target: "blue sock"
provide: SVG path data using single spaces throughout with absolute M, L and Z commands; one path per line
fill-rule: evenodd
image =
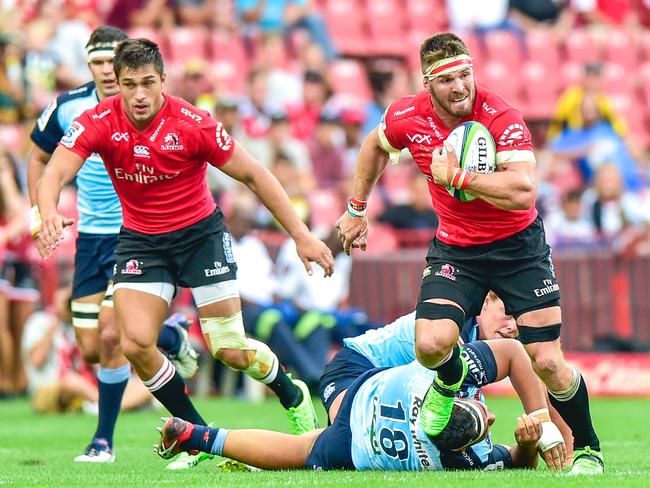
M 164 324 L 161 328 L 158 339 L 157 345 L 165 354 L 177 354 L 179 351 L 181 343 L 181 335 L 174 325 L 172 326 Z
M 183 447 L 189 450 L 196 450 L 221 456 L 223 452 L 223 448 L 228 431 L 227 429 L 219 428 L 213 428 L 199 425 L 195 425 L 194 431 L 192 433 L 189 440 L 185 442 Z
M 112 447 L 114 430 L 121 405 L 122 397 L 130 376 L 130 365 L 128 364 L 122 367 L 114 369 L 106 368 L 100 368 L 98 374 L 99 407 L 97 428 L 94 438 L 107 440 L 109 447 Z

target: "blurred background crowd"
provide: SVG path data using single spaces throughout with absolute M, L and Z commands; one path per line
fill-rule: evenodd
M 214 114 L 234 138 L 278 177 L 301 215 L 338 256 L 334 279 L 309 278 L 274 220 L 245 189 L 215 170 L 209 173 L 210 186 L 227 217 L 234 239 L 247 332 L 266 340 L 285 363 L 313 386 L 332 348 L 343 337 L 394 318 L 414 305 L 415 296 L 399 310 L 373 307 L 352 278 L 355 266 L 341 251 L 332 226 L 347 204 L 356 155 L 363 137 L 377 125 L 387 105 L 396 98 L 420 90 L 419 44 L 436 31 L 451 30 L 461 35 L 472 52 L 477 82 L 494 90 L 522 112 L 533 134 L 538 164 L 538 207 L 545 219 L 548 240 L 556 250 L 600 255 L 610 253 L 619 272 L 621 257 L 650 255 L 650 0 L 0 0 L 0 247 L 3 272 L 0 282 L 0 394 L 9 396 L 25 392 L 36 362 L 85 374 L 75 360 L 64 315 L 57 306 L 66 294 L 55 291 L 69 279 L 74 246 L 74 228 L 54 259 L 42 263 L 29 236 L 25 176 L 31 130 L 38 116 L 59 93 L 90 80 L 84 46 L 93 28 L 107 23 L 124 29 L 131 37 L 147 37 L 159 43 L 166 61 L 167 90 Z M 426 246 L 437 224 L 424 179 L 404 153 L 398 166 L 388 168 L 368 206 L 372 223 L 369 252 L 381 266 L 384 257 Z M 214 371 L 215 380 L 203 377 L 202 392 L 228 390 L 220 371 Z M 72 185 L 62 198 L 63 213 L 75 214 L 75 191 Z M 192 316 L 191 298 L 181 292 L 175 307 Z M 631 336 L 635 324 L 625 323 L 619 334 Z M 628 303 L 628 323 L 641 313 Z M 594 346 L 591 340 L 571 344 L 575 348 Z M 611 293 L 627 289 L 618 281 Z

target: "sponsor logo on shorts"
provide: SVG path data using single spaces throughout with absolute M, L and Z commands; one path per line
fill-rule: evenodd
M 224 232 L 222 236 L 222 242 L 224 254 L 227 262 L 230 263 L 235 263 L 234 253 L 233 255 L 231 240 L 229 232 Z
M 423 279 L 430 275 L 432 271 L 430 266 L 427 266 L 424 270 L 422 275 L 422 279 Z
M 111 141 L 119 142 L 123 141 L 128 142 L 129 140 L 129 133 L 127 132 L 114 132 L 111 137 Z
M 446 278 L 453 281 L 456 281 L 456 277 L 454 274 L 459 270 L 453 266 L 449 264 L 443 264 L 441 267 L 440 271 L 436 271 L 434 274 L 437 276 L 445 277 Z
M 335 390 L 336 389 L 335 382 L 332 382 L 328 384 L 324 390 L 323 395 L 323 400 L 326 402 Z
M 205 275 L 206 277 L 210 277 L 219 276 L 230 272 L 230 267 L 226 265 L 224 267 L 220 261 L 214 261 L 214 268 L 204 269 Z
M 139 157 L 150 158 L 149 148 L 145 146 L 139 145 L 135 145 L 134 148 L 134 155 L 135 157 Z
M 167 151 L 175 151 L 184 150 L 184 145 L 180 144 L 178 134 L 171 132 L 165 136 L 163 145 L 161 145 L 161 149 Z
M 124 275 L 141 275 L 143 271 L 139 267 L 141 263 L 135 259 L 131 259 L 127 261 L 123 269 L 120 270 L 120 273 Z
M 73 148 L 78 137 L 85 131 L 85 127 L 77 121 L 74 121 L 70 126 L 63 137 L 60 141 L 62 145 L 68 148 Z
M 555 292 L 559 292 L 559 284 L 555 283 L 550 279 L 543 279 L 543 287 L 534 289 L 535 296 L 540 297 L 548 295 Z
M 481 359 L 473 349 L 464 348 L 461 354 L 465 361 L 468 367 L 468 373 L 472 375 L 478 386 L 484 385 L 488 383 L 487 373 Z

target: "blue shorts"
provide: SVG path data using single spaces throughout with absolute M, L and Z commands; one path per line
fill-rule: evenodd
M 324 370 L 319 381 L 319 393 L 322 403 L 328 413 L 333 402 L 341 392 L 349 388 L 351 384 L 363 374 L 369 370 L 375 368 L 368 358 L 356 351 L 347 347 L 343 347 L 338 352 Z
M 76 243 L 75 265 L 73 281 L 72 299 L 84 297 L 106 291 L 109 282 L 113 277 L 115 261 L 115 252 L 118 238 L 118 234 L 97 234 L 79 233 Z
M 352 459 L 351 452 L 352 437 L 350 423 L 352 405 L 356 392 L 368 378 L 388 368 L 375 368 L 360 375 L 349 385 L 343 401 L 333 424 L 325 429 L 317 438 L 305 463 L 306 468 L 317 470 L 355 470 Z

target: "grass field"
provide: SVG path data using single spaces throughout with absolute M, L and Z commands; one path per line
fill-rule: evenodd
M 159 418 L 163 413 L 152 411 L 123 414 L 120 418 L 116 434 L 116 463 L 112 465 L 81 465 L 72 462 L 72 458 L 80 452 L 94 430 L 95 418 L 85 415 L 34 416 L 25 400 L 0 402 L 0 485 L 32 487 L 165 486 L 193 487 L 224 486 L 293 486 L 384 487 L 479 486 L 484 487 L 523 486 L 530 488 L 540 486 L 587 486 L 618 487 L 627 486 L 650 487 L 650 428 L 647 421 L 650 404 L 649 399 L 595 399 L 591 406 L 606 458 L 607 474 L 603 477 L 588 480 L 566 479 L 541 469 L 537 471 L 416 473 L 390 472 L 313 472 L 303 471 L 285 472 L 227 473 L 216 471 L 214 461 L 204 462 L 194 470 L 182 472 L 164 471 L 165 462 L 152 453 L 152 445 L 158 437 L 153 427 L 160 425 Z M 256 405 L 236 400 L 199 399 L 195 402 L 205 417 L 229 428 L 253 427 L 286 430 L 288 425 L 281 407 L 274 400 Z M 494 441 L 502 443 L 511 443 L 514 418 L 521 409 L 514 399 L 496 398 L 489 401 L 498 417 L 492 431 Z

